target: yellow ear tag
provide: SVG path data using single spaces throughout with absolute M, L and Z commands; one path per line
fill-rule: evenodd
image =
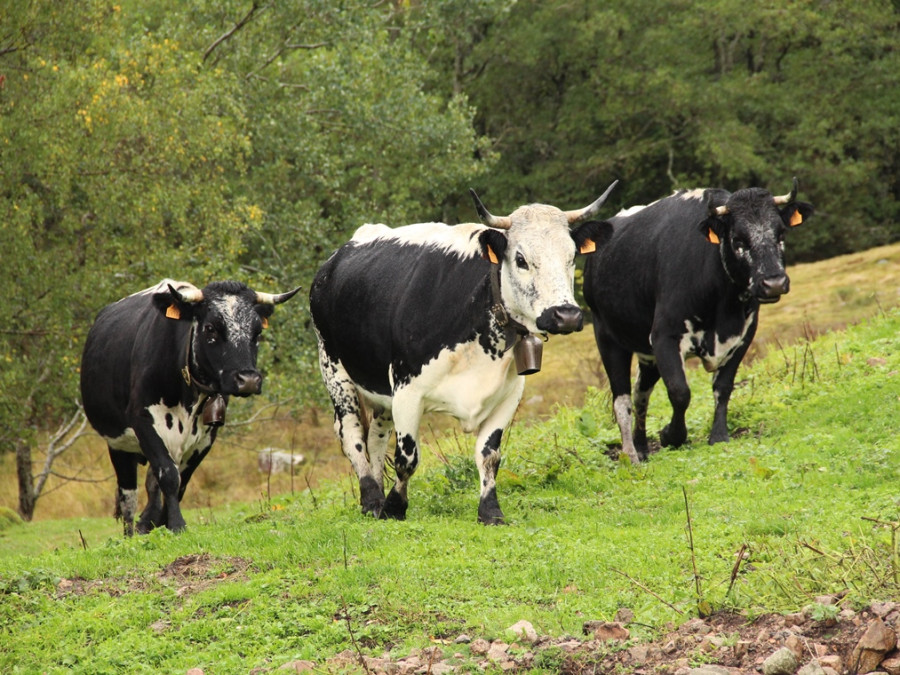
M 489 261 L 494 264 L 498 264 L 499 262 L 497 257 L 495 253 L 490 246 L 487 246 L 487 252 Z
M 174 319 L 180 319 L 180 310 L 176 305 L 172 304 L 167 309 L 165 314 L 167 318 Z
M 799 210 L 796 210 L 792 216 L 789 224 L 793 227 L 798 225 L 803 222 L 803 217 Z
M 713 230 L 710 228 L 708 231 L 708 237 L 707 237 L 710 242 L 714 244 L 719 244 L 720 240 Z
M 267 329 L 269 327 L 269 323 L 267 318 L 263 317 L 262 320 L 262 325 L 263 329 Z
M 590 253 L 596 251 L 596 243 L 591 239 L 586 239 L 582 244 L 579 250 L 579 253 L 584 254 Z

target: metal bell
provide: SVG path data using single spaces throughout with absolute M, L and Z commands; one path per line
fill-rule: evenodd
M 203 407 L 202 418 L 205 425 L 217 427 L 224 425 L 226 408 L 227 404 L 223 396 L 219 394 L 214 394 L 207 399 Z
M 518 374 L 521 375 L 528 375 L 540 371 L 541 367 L 542 353 L 543 343 L 538 337 L 532 334 L 527 334 L 520 339 L 514 346 L 514 356 Z

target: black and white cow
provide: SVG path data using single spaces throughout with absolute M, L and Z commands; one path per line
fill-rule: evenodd
M 116 517 L 123 518 L 125 535 L 132 536 L 137 505 L 137 465 L 149 462 L 146 483 L 148 502 L 140 517 L 137 530 L 143 534 L 162 524 L 176 532 L 186 527 L 179 504 L 191 475 L 209 451 L 222 424 L 228 395 L 247 396 L 261 392 L 262 377 L 256 365 L 260 334 L 276 304 L 289 300 L 299 289 L 279 295 L 258 293 L 235 281 L 213 282 L 201 290 L 188 283 L 165 279 L 156 286 L 102 308 L 87 336 L 81 364 L 81 391 L 85 413 L 93 428 L 106 439 L 117 480 Z
M 359 480 L 362 511 L 381 518 L 404 519 L 408 508 L 407 485 L 419 462 L 419 424 L 425 411 L 445 412 L 459 420 L 464 431 L 476 433 L 475 458 L 480 477 L 479 521 L 490 525 L 504 522 L 495 487 L 502 433 L 511 420 L 523 393 L 524 378 L 518 374 L 510 347 L 523 334 L 563 334 L 582 329 L 583 317 L 573 295 L 575 253 L 593 251 L 612 231 L 607 223 L 583 223 L 596 214 L 612 187 L 585 209 L 566 212 L 552 206 L 537 204 L 520 207 L 507 217 L 492 216 L 472 192 L 483 224 L 423 223 L 392 229 L 384 225 L 365 225 L 318 270 L 310 294 L 312 319 L 319 339 L 320 368 L 335 409 L 335 430 Z M 385 457 L 392 427 L 396 431 L 395 482 L 385 499 L 383 480 Z M 367 425 L 366 407 L 373 413 Z
M 671 422 L 659 433 L 662 446 L 678 446 L 686 441 L 685 412 L 691 399 L 683 362 L 690 356 L 699 357 L 706 370 L 713 373 L 715 409 L 709 444 L 728 440 L 727 409 L 737 369 L 756 332 L 759 304 L 777 302 L 790 288 L 784 260 L 784 237 L 787 230 L 813 215 L 812 205 L 796 201 L 797 181 L 789 194 L 775 197 L 763 188 L 742 189 L 732 193 L 719 189 L 684 190 L 646 206 L 631 208 L 610 219 L 615 232 L 603 250 L 586 261 L 583 294 L 592 311 L 595 336 L 612 391 L 614 412 L 622 437 L 622 450 L 634 464 L 647 456 L 646 416 L 650 393 L 661 376 L 673 408 Z M 631 364 L 634 353 L 639 361 L 634 389 L 632 429 Z

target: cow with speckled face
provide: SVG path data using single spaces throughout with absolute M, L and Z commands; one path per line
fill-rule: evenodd
M 524 336 L 571 333 L 582 328 L 583 318 L 573 294 L 575 255 L 602 246 L 611 228 L 607 223 L 591 221 L 613 186 L 589 207 L 568 212 L 541 203 L 520 207 L 507 217 L 492 216 L 472 192 L 483 224 L 421 223 L 392 229 L 384 225 L 365 225 L 323 265 L 315 276 L 310 295 L 310 312 L 318 335 L 320 368 L 335 409 L 335 432 L 358 477 L 362 512 L 381 518 L 405 519 L 408 505 L 407 486 L 419 463 L 419 424 L 424 411 L 437 411 L 456 417 L 465 431 L 476 433 L 475 458 L 480 477 L 479 521 L 488 525 L 505 522 L 495 489 L 502 434 L 518 406 L 525 383 L 513 361 L 513 345 Z M 396 432 L 394 459 L 395 481 L 386 497 L 383 474 L 390 432 Z
M 137 508 L 137 464 L 149 463 L 145 485 L 149 500 L 138 521 L 138 531 L 143 534 L 160 525 L 177 532 L 186 526 L 179 506 L 189 478 L 213 445 L 229 396 L 250 396 L 261 391 L 262 377 L 256 366 L 259 338 L 275 305 L 290 299 L 299 289 L 277 295 L 256 292 L 235 281 L 213 282 L 201 290 L 188 283 L 166 279 L 155 286 L 102 308 L 86 339 L 81 368 L 81 393 L 85 412 L 91 425 L 106 440 L 117 479 L 116 516 L 123 520 L 125 535 L 132 536 Z
M 733 193 L 720 189 L 683 190 L 647 206 L 633 207 L 610 219 L 615 231 L 606 247 L 585 263 L 584 296 L 591 309 L 596 340 L 612 392 L 614 413 L 622 435 L 622 450 L 634 464 L 647 457 L 646 415 L 652 389 L 662 377 L 673 409 L 671 420 L 659 434 L 661 446 L 680 446 L 687 438 L 685 415 L 691 396 L 684 369 L 685 358 L 696 356 L 713 376 L 715 411 L 708 443 L 728 441 L 727 409 L 737 370 L 755 335 L 760 304 L 777 302 L 790 288 L 784 260 L 784 234 L 810 217 L 814 210 L 810 204 L 796 201 L 797 179 L 790 194 L 775 196 L 761 188 L 742 189 Z M 638 373 L 631 396 L 631 368 L 633 355 L 638 355 Z

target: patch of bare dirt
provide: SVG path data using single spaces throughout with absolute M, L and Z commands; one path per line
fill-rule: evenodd
M 677 627 L 672 626 L 650 642 L 633 640 L 629 629 L 630 613 L 623 609 L 615 622 L 590 621 L 583 624 L 586 637 L 566 636 L 555 638 L 537 635 L 527 621 L 510 628 L 520 635 L 517 641 L 471 639 L 463 634 L 449 644 L 416 651 L 404 658 L 371 658 L 350 649 L 321 664 L 301 660 L 281 665 L 277 672 L 364 673 L 368 675 L 442 675 L 482 671 L 493 673 L 546 672 L 567 675 L 609 674 L 622 675 L 736 675 L 762 673 L 766 675 L 852 675 L 872 672 L 900 675 L 900 653 L 896 648 L 896 632 L 900 624 L 900 603 L 877 603 L 861 612 L 832 605 L 831 618 L 815 618 L 823 613 L 821 602 L 817 610 L 787 615 L 768 614 L 751 620 L 734 613 L 720 613 L 705 619 L 694 618 Z M 256 674 L 277 670 L 255 669 Z

